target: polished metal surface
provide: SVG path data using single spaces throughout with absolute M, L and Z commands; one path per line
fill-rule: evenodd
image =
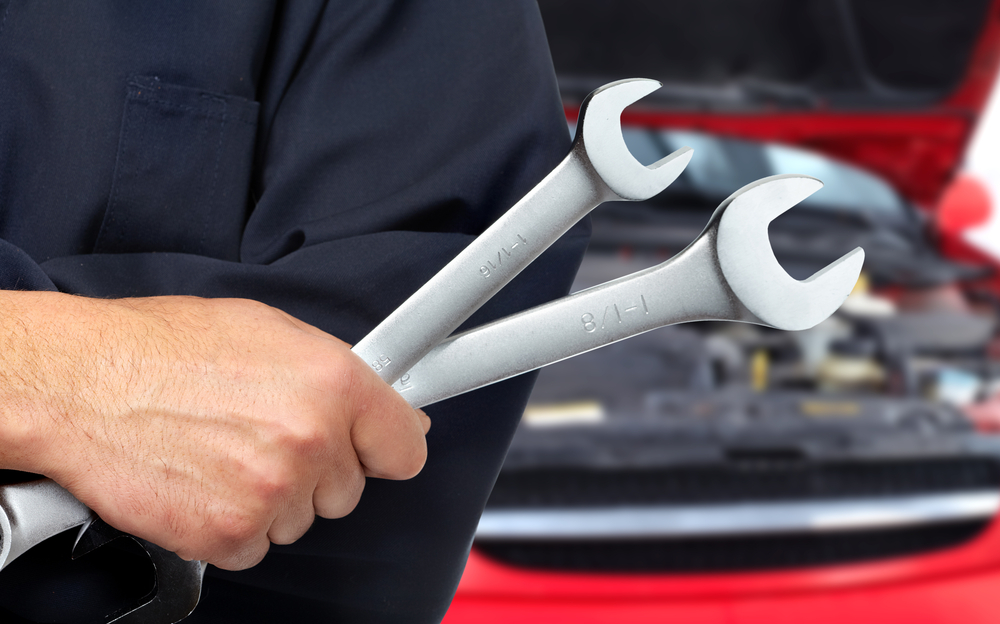
M 1000 494 L 991 490 L 928 495 L 817 501 L 700 505 L 612 507 L 588 509 L 530 509 L 486 510 L 475 533 L 478 540 L 591 540 L 722 537 L 784 533 L 809 533 L 896 528 L 992 518 L 1000 507 Z
M 64 489 L 49 479 L 31 481 L 0 487 L 0 570 L 5 567 L 23 553 L 46 539 L 69 529 L 86 524 L 94 517 L 93 513 Z
M 174 624 L 184 619 L 196 608 L 200 599 L 202 582 L 206 564 L 198 560 L 187 561 L 180 558 L 175 554 L 147 541 L 122 532 L 112 527 L 99 518 L 95 518 L 93 522 L 81 530 L 73 550 L 73 558 L 78 558 L 117 539 L 130 539 L 139 544 L 145 551 L 155 570 L 155 585 L 151 592 L 142 598 L 138 605 L 111 615 L 105 624 Z
M 439 342 L 445 338 L 571 227 L 600 203 L 610 200 L 644 200 L 659 193 L 675 180 L 690 160 L 691 150 L 684 148 L 647 167 L 637 162 L 626 147 L 621 130 L 620 116 L 625 107 L 659 88 L 660 82 L 643 79 L 631 79 L 610 83 L 592 93 L 582 104 L 576 136 L 570 153 L 552 172 L 353 348 L 386 382 L 396 381 Z
M 125 536 L 138 542 L 148 554 L 155 569 L 156 585 L 151 595 L 146 596 L 141 605 L 127 612 L 113 616 L 107 621 L 119 624 L 175 624 L 191 613 L 199 599 L 204 566 L 200 561 L 184 561 L 174 554 L 146 541 L 122 533 L 104 523 L 66 490 L 48 478 L 0 487 L 0 570 L 31 548 L 45 540 L 67 530 L 77 527 L 81 528 L 73 553 L 74 557 L 82 556 L 114 539 Z
M 776 259 L 768 239 L 768 225 L 772 220 L 823 187 L 822 182 L 807 176 L 785 175 L 761 179 L 748 185 L 726 200 L 713 216 L 719 220 L 715 248 L 718 265 L 731 291 L 748 310 L 762 320 L 763 324 L 789 331 L 809 329 L 824 320 L 840 307 L 857 282 L 864 259 L 864 251 L 858 247 L 805 280 L 797 281 L 785 272 Z
M 865 252 L 857 248 L 801 283 L 788 276 L 775 259 L 766 234 L 768 222 L 823 186 L 818 180 L 807 176 L 781 175 L 765 178 L 742 188 L 721 204 L 700 236 L 677 256 L 661 264 L 454 336 L 436 347 L 393 385 L 412 406 L 423 406 L 667 325 L 699 320 L 727 320 L 760 324 L 788 330 L 806 329 L 828 317 L 842 304 L 858 280 Z

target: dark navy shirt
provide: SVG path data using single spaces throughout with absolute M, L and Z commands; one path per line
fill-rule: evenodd
M 352 343 L 358 340 L 560 161 L 569 143 L 541 22 L 533 0 L 173 0 L 169 2 L 97 0 L 0 0 L 0 288 L 46 289 L 99 297 L 174 295 L 251 298 L 269 303 Z M 296 544 L 273 548 L 261 565 L 243 572 L 208 571 L 201 605 L 189 622 L 437 621 L 443 616 L 460 576 L 476 525 L 530 388 L 530 375 L 430 407 L 429 460 L 421 475 L 407 482 L 369 480 L 359 507 L 344 520 L 321 520 Z M 27 555 L 0 575 L 0 617 L 47 621 L 95 618 L 146 573 L 105 553 L 67 562 L 62 545 Z M 578 227 L 484 307 L 467 327 L 564 294 L 586 242 L 586 224 Z

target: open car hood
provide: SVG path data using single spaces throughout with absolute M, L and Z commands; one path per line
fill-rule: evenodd
M 910 200 L 925 207 L 933 206 L 958 166 L 993 84 L 1000 56 L 1000 0 L 700 0 L 696 2 L 651 2 L 647 0 L 539 0 L 569 117 L 587 92 L 610 80 L 636 76 L 660 79 L 665 87 L 626 112 L 625 121 L 635 125 L 689 130 L 798 145 L 844 160 L 881 175 Z

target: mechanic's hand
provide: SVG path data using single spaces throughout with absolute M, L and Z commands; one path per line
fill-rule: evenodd
M 341 341 L 272 307 L 246 300 L 176 297 L 97 301 L 55 293 L 4 293 L 0 311 L 6 321 L 0 358 L 0 413 L 9 434 L 0 443 L 0 466 L 50 475 L 114 527 L 156 543 L 186 559 L 203 559 L 224 569 L 243 569 L 259 563 L 272 543 L 287 544 L 301 537 L 318 515 L 331 519 L 348 514 L 357 504 L 367 476 L 403 480 L 419 473 L 427 456 L 424 436 L 431 423 L 424 413 L 409 406 Z

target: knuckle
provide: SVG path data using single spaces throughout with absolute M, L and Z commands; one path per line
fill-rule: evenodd
M 302 356 L 297 364 L 298 368 L 296 374 L 304 385 L 317 391 L 321 401 L 329 401 L 333 397 L 343 397 L 351 394 L 357 383 L 358 367 L 337 352 L 331 353 L 325 344 L 318 349 Z
M 324 453 L 332 443 L 329 427 L 322 414 L 313 414 L 311 409 L 303 409 L 300 414 L 286 419 L 282 422 L 274 436 L 274 440 L 280 449 L 289 457 L 298 457 L 313 458 Z
M 253 541 L 262 533 L 259 522 L 249 515 L 232 513 L 219 516 L 214 524 L 214 534 L 218 543 L 226 550 L 240 550 Z
M 259 503 L 261 509 L 268 509 L 294 495 L 297 483 L 293 470 L 286 465 L 271 466 L 266 470 L 258 471 L 252 481 L 251 490 Z

